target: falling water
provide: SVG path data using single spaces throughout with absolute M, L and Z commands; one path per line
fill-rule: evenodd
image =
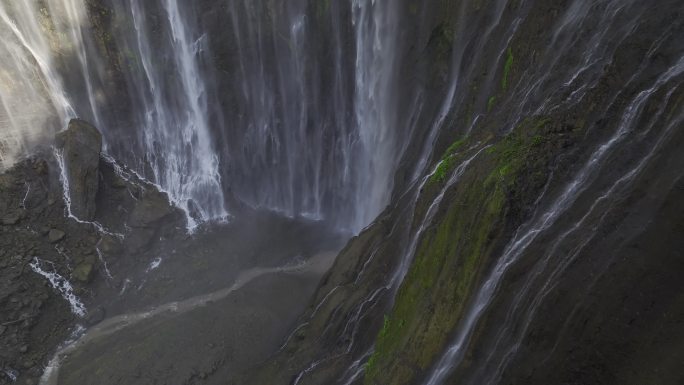
M 127 72 L 133 91 L 132 99 L 142 101 L 142 108 L 138 111 L 141 126 L 138 130 L 144 145 L 144 159 L 152 171 L 154 179 L 170 196 L 172 201 L 188 214 L 190 228 L 195 227 L 198 221 L 214 219 L 225 219 L 227 216 L 218 166 L 219 160 L 212 143 L 209 122 L 209 111 L 206 88 L 197 63 L 204 38 L 192 30 L 181 15 L 192 15 L 189 9 L 180 9 L 176 0 L 163 0 L 160 12 L 165 19 L 168 34 L 161 43 L 152 41 L 155 36 L 150 36 L 149 15 L 139 2 L 123 1 L 118 5 L 121 12 L 130 12 L 134 33 L 117 35 L 121 44 L 136 53 L 133 67 L 143 70 Z
M 673 79 L 681 76 L 684 71 L 684 58 L 680 58 L 673 66 L 659 76 L 650 87 L 638 93 L 626 107 L 615 131 L 602 143 L 597 146 L 591 155 L 564 189 L 547 207 L 536 215 L 527 225 L 520 228 L 501 255 L 492 270 L 472 296 L 472 302 L 463 317 L 456 332 L 456 336 L 434 367 L 425 385 L 438 385 L 444 383 L 451 371 L 461 363 L 473 333 L 481 317 L 492 301 L 501 282 L 509 268 L 519 260 L 535 240 L 554 226 L 559 218 L 565 214 L 594 181 L 603 168 L 614 149 L 627 141 L 630 133 L 634 132 L 644 106 L 654 94 L 661 90 Z M 610 200 L 619 187 L 633 179 L 652 157 L 657 148 L 656 146 L 642 158 L 635 167 L 624 174 L 620 174 L 609 187 L 589 209 L 579 222 L 573 225 L 556 239 L 547 255 L 536 264 L 535 269 L 543 269 L 548 259 L 554 255 L 558 244 L 564 241 L 567 236 L 581 226 L 583 221 L 593 213 L 599 203 Z M 489 359 L 496 355 L 500 362 L 496 369 L 487 373 L 490 383 L 496 382 L 503 368 L 519 345 L 519 341 L 514 343 L 505 350 L 498 346 L 496 351 L 491 352 Z M 607 21 L 611 21 L 619 11 L 625 7 L 625 2 L 614 2 L 608 1 L 605 9 Z M 551 280 L 559 275 L 572 259 L 586 244 L 580 246 L 568 257 L 569 261 L 558 261 L 558 269 L 546 279 Z M 535 306 L 545 294 L 543 290 L 532 301 L 531 305 L 510 312 L 527 311 L 527 321 L 536 310 Z M 611 23 L 606 23 L 597 33 L 599 37 L 589 40 L 597 46 L 606 35 L 606 29 L 611 28 Z M 681 120 L 674 120 L 660 135 L 657 143 L 661 144 L 665 137 Z M 509 322 L 504 322 L 498 335 L 497 344 L 501 343 L 503 336 L 511 331 L 507 329 Z M 523 287 L 523 292 L 517 298 L 516 304 L 529 294 L 528 290 L 532 282 L 528 281 Z M 587 60 L 578 63 L 580 73 L 587 64 Z M 530 274 L 531 280 L 537 279 L 537 274 Z M 544 289 L 553 284 L 547 281 Z M 577 84 L 578 89 L 585 88 L 581 84 Z M 635 73 L 631 80 L 635 79 L 639 73 Z M 521 338 L 523 332 L 519 332 L 517 338 Z M 482 368 L 489 362 L 481 362 Z M 576 23 L 582 19 L 573 19 Z M 568 25 L 564 24 L 559 28 L 564 28 Z M 519 104 L 524 105 L 525 99 Z M 640 135 L 645 135 L 648 129 Z M 594 55 L 593 50 L 588 53 Z M 615 47 L 610 45 L 609 50 Z M 499 355 L 501 351 L 506 353 Z
M 270 208 L 292 216 L 300 215 L 329 220 L 342 227 L 357 231 L 370 222 L 388 202 L 394 171 L 401 155 L 401 145 L 409 139 L 401 135 L 407 127 L 396 119 L 397 100 L 393 91 L 397 84 L 396 58 L 397 54 L 398 9 L 379 2 L 358 1 L 348 2 L 317 2 L 315 15 L 311 11 L 311 2 L 299 1 L 267 3 L 242 0 L 231 0 L 227 5 L 236 49 L 235 69 L 230 76 L 237 92 L 235 112 L 228 112 L 230 124 L 228 134 L 232 168 L 228 174 L 235 192 L 241 199 L 254 206 Z M 325 40 L 314 31 L 330 25 L 330 40 Z M 334 55 L 320 48 L 323 43 Z
M 120 139 L 111 127 L 113 123 L 103 118 L 109 108 L 102 77 L 103 58 L 93 49 L 92 36 L 87 36 L 83 25 L 87 22 L 86 5 L 79 0 L 51 0 L 43 4 L 36 2 L 3 2 L 0 8 L 0 30 L 3 40 L 0 51 L 3 55 L 0 77 L 0 98 L 3 107 L 0 111 L 0 163 L 6 167 L 41 140 L 61 129 L 70 117 L 82 116 L 92 120 L 104 133 L 106 147 L 115 151 Z M 175 1 L 169 0 L 162 3 L 169 33 L 163 45 L 152 50 L 144 12 L 137 2 L 119 4 L 131 13 L 133 28 L 124 38 L 136 38 L 135 55 L 144 71 L 126 74 L 137 87 L 131 98 L 138 104 L 136 110 L 143 118 L 136 130 L 142 138 L 142 149 L 138 156 L 145 161 L 130 165 L 143 172 L 152 169 L 149 177 L 168 193 L 172 201 L 187 212 L 191 229 L 199 221 L 227 218 L 218 166 L 218 157 L 211 143 L 207 95 L 198 65 L 198 53 L 202 48 L 202 39 L 181 16 L 186 14 Z M 166 62 L 155 59 L 167 56 Z M 125 145 L 130 149 L 132 142 Z
M 49 0 L 42 9 L 38 2 L 4 3 L 0 8 L 3 62 L 0 84 L 2 136 L 0 140 L 2 163 L 7 166 L 39 140 L 61 129 L 66 119 L 77 116 L 93 122 L 103 132 L 105 151 L 166 191 L 174 203 L 188 214 L 190 229 L 202 221 L 228 218 L 226 192 L 250 205 L 275 210 L 290 216 L 302 216 L 326 220 L 355 232 L 370 222 L 388 203 L 395 170 L 410 139 L 408 124 L 398 120 L 398 38 L 400 9 L 381 2 L 325 2 L 312 15 L 310 2 L 256 3 L 244 0 L 230 0 L 224 9 L 228 32 L 217 42 L 209 40 L 194 4 L 175 0 L 152 1 L 112 0 L 105 9 L 93 9 L 82 0 Z M 233 58 L 216 57 L 211 49 L 214 44 L 233 44 Z M 216 72 L 234 93 L 218 97 Z M 311 32 L 328 24 L 331 32 L 323 37 Z M 321 46 L 334 47 L 331 58 Z M 228 60 L 230 65 L 214 68 Z
M 56 132 L 59 126 L 75 113 L 56 73 L 53 55 L 59 52 L 64 52 L 71 48 L 49 16 L 49 8 L 26 2 L 0 2 L 0 54 L 2 65 L 0 71 L 0 170 L 12 165 L 14 161 L 31 147 L 45 138 L 46 134 Z M 72 22 L 78 23 L 79 19 Z

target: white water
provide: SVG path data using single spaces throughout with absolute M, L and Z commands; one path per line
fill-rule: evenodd
M 394 84 L 399 80 L 396 73 L 397 62 L 399 23 L 397 7 L 389 7 L 378 2 L 363 0 L 352 0 L 352 20 L 356 35 L 355 90 L 354 107 L 360 150 L 353 156 L 356 163 L 351 166 L 360 171 L 361 179 L 355 192 L 355 201 L 365 203 L 356 209 L 362 214 L 357 215 L 353 228 L 359 229 L 368 224 L 381 210 L 388 200 L 396 165 L 395 154 L 400 146 L 397 136 L 401 131 L 397 129 L 396 94 L 392 93 Z
M 84 317 L 87 312 L 85 307 L 81 300 L 74 294 L 73 287 L 69 281 L 56 272 L 54 265 L 52 267 L 52 271 L 46 271 L 43 267 L 43 265 L 50 262 L 45 262 L 37 258 L 33 258 L 29 265 L 34 272 L 46 278 L 52 287 L 60 293 L 65 300 L 69 303 L 72 313 L 80 317 Z
M 104 228 L 100 223 L 82 220 L 74 215 L 71 209 L 71 198 L 70 185 L 62 151 L 55 148 L 53 148 L 53 154 L 57 162 L 59 170 L 59 178 L 61 183 L 63 195 L 62 197 L 65 204 L 65 213 L 67 217 L 79 223 L 92 226 L 101 234 L 106 234 L 120 239 L 124 239 L 124 235 L 120 233 L 113 233 Z
M 397 121 L 398 53 L 399 10 L 384 1 L 317 2 L 295 1 L 267 3 L 244 0 L 226 1 L 236 48 L 237 73 L 231 75 L 236 87 L 238 111 L 232 118 L 228 133 L 232 169 L 231 176 L 235 193 L 250 205 L 272 209 L 287 215 L 329 220 L 342 228 L 356 232 L 368 224 L 388 203 L 395 168 L 409 139 L 410 122 Z M 331 26 L 331 41 L 326 42 L 327 50 L 321 50 L 316 22 Z M 350 21 L 340 16 L 348 13 Z
M 13 164 L 16 159 L 51 133 L 57 132 L 61 124 L 75 114 L 73 109 L 55 71 L 54 52 L 68 50 L 67 43 L 58 32 L 57 26 L 53 24 L 47 16 L 48 8 L 40 8 L 31 1 L 12 2 L 2 1 L 0 5 L 0 89 L 0 170 Z
M 336 253 L 322 252 L 308 260 L 272 268 L 254 268 L 241 272 L 230 287 L 206 294 L 179 301 L 163 304 L 144 311 L 119 315 L 104 320 L 91 328 L 78 333 L 76 337 L 62 346 L 54 355 L 40 380 L 41 385 L 58 385 L 60 364 L 63 358 L 78 349 L 94 341 L 115 333 L 144 321 L 166 313 L 171 313 L 176 315 L 185 313 L 227 297 L 247 284 L 261 276 L 280 273 L 293 274 L 299 274 L 314 273 L 318 275 L 323 274 L 330 266 Z
M 17 378 L 18 378 L 18 374 L 15 370 L 9 369 L 2 369 L 2 371 L 6 377 L 7 376 L 12 382 L 16 382 Z
M 187 213 L 189 231 L 202 222 L 228 219 L 225 191 L 229 190 L 248 204 L 275 210 L 286 215 L 328 220 L 342 228 L 358 232 L 387 205 L 393 185 L 393 174 L 409 142 L 422 106 L 421 94 L 416 95 L 408 123 L 400 120 L 397 112 L 399 93 L 398 56 L 400 51 L 399 10 L 388 2 L 353 1 L 348 3 L 327 2 L 318 15 L 309 14 L 311 9 L 303 0 L 269 5 L 243 0 L 226 1 L 226 28 L 233 31 L 222 39 L 235 39 L 234 66 L 221 73 L 235 85 L 234 106 L 225 110 L 218 95 L 209 40 L 192 2 L 165 0 L 155 3 L 126 0 L 111 0 L 111 14 L 90 20 L 85 0 L 48 0 L 42 10 L 36 2 L 5 2 L 0 5 L 3 69 L 0 73 L 0 97 L 4 109 L 0 110 L 0 164 L 5 168 L 41 140 L 49 139 L 73 116 L 92 121 L 103 133 L 105 150 L 168 193 L 172 202 Z M 318 43 L 312 29 L 314 16 L 331 25 L 334 58 L 327 63 L 314 48 Z M 122 74 L 112 78 L 112 62 Z M 321 68 L 332 66 L 329 75 Z M 112 30 L 99 31 L 103 24 Z
M 572 236 L 580 231 L 598 227 L 610 211 L 611 205 L 630 185 L 659 152 L 677 126 L 681 124 L 684 115 L 680 114 L 664 127 L 657 140 L 637 163 L 618 178 L 594 201 L 581 218 L 570 225 L 567 230 L 561 233 L 546 250 L 542 258 L 537 262 L 522 288 L 516 295 L 505 323 L 501 326 L 493 349 L 487 360 L 496 364 L 496 370 L 488 370 L 487 377 L 492 381 L 498 378 L 519 347 L 542 301 L 560 279 L 562 275 L 593 238 L 595 234 L 582 236 L 582 241 L 572 247 L 570 252 L 566 254 L 559 251 L 562 244 L 571 242 Z M 675 66 L 661 76 L 652 87 L 639 93 L 627 109 L 620 124 L 629 132 L 636 130 L 636 119 L 650 96 L 672 78 L 684 72 L 684 56 Z M 654 129 L 654 124 L 667 106 L 674 88 L 671 88 L 661 105 L 661 110 L 654 114 L 649 125 L 638 127 L 641 138 Z M 524 321 L 518 331 L 510 330 L 509 323 L 514 314 Z M 535 292 L 530 291 L 538 280 L 542 281 L 541 287 Z M 596 216 L 600 218 L 591 225 L 589 220 Z M 549 267 L 551 271 L 544 275 L 540 274 Z M 494 358 L 494 352 L 499 353 L 499 357 Z M 638 142 L 635 137 L 632 142 Z
M 85 3 L 81 0 L 49 0 L 42 4 L 34 1 L 2 2 L 0 6 L 0 109 L 0 169 L 10 166 L 36 144 L 51 139 L 52 135 L 65 127 L 68 120 L 77 116 L 89 119 L 104 133 L 106 147 L 114 138 L 109 126 L 113 122 L 102 119 L 103 109 L 108 109 L 101 85 L 103 59 L 92 49 L 94 37 L 88 35 Z M 146 18 L 139 3 L 135 1 L 125 5 L 130 10 L 138 40 L 137 55 L 145 71 L 136 80 L 138 97 L 142 102 L 136 109 L 146 118 L 136 130 L 143 138 L 143 157 L 154 174 L 150 176 L 169 195 L 172 201 L 187 213 L 191 230 L 201 221 L 227 219 L 217 157 L 211 142 L 206 93 L 198 64 L 201 42 L 182 17 L 184 13 L 175 0 L 164 0 L 163 4 L 169 32 L 167 52 L 173 52 L 172 66 L 176 83 L 160 76 L 162 63 L 156 60 L 162 53 L 151 49 L 147 34 Z M 143 163 L 131 165 L 143 169 Z
M 138 112 L 143 118 L 138 132 L 143 138 L 146 159 L 154 174 L 152 178 L 164 191 L 168 192 L 172 202 L 185 211 L 187 215 L 189 229 L 194 229 L 198 223 L 209 220 L 226 220 L 228 216 L 225 206 L 217 155 L 212 143 L 208 119 L 209 111 L 205 85 L 198 67 L 202 38 L 186 24 L 176 0 L 163 0 L 162 5 L 170 33 L 167 51 L 159 52 L 165 48 L 153 46 L 148 33 L 148 18 L 142 3 L 134 1 L 122 1 L 120 9 L 130 12 L 135 33 L 133 41 L 126 40 L 131 36 L 124 35 L 118 37 L 122 44 L 128 45 L 137 52 L 138 63 L 143 70 L 129 74 L 136 86 L 137 99 L 141 100 L 143 108 Z M 156 58 L 169 52 L 173 53 L 172 63 L 161 63 Z M 160 66 L 170 64 L 175 72 L 175 81 L 163 75 L 169 70 Z
M 146 271 L 148 273 L 152 271 L 158 269 L 161 264 L 163 260 L 161 257 L 156 257 L 155 259 L 151 261 Z
M 430 385 L 442 384 L 452 369 L 460 363 L 472 333 L 483 312 L 487 309 L 505 273 L 523 254 L 529 245 L 536 240 L 539 235 L 543 233 L 556 223 L 557 219 L 572 206 L 575 201 L 591 182 L 603 165 L 608 156 L 617 144 L 625 140 L 628 133 L 633 129 L 640 112 L 649 97 L 668 81 L 684 72 L 684 56 L 671 68 L 657 79 L 651 87 L 639 93 L 625 110 L 616 130 L 605 142 L 598 146 L 591 156 L 563 191 L 544 212 L 536 216 L 532 222 L 518 230 L 515 237 L 511 240 L 489 275 L 473 297 L 472 305 L 468 309 L 458 327 L 457 335 L 444 354 L 439 360 L 425 384 Z M 595 208 L 591 206 L 590 213 Z M 609 192 L 613 191 L 612 187 Z

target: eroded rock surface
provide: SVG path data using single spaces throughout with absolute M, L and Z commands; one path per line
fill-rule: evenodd
M 69 197 L 71 201 L 71 213 L 79 219 L 90 221 L 94 219 L 96 207 L 95 202 L 98 189 L 98 171 L 102 146 L 102 135 L 95 127 L 83 120 L 74 119 L 69 122 L 68 128 L 57 135 L 56 145 L 62 154 L 66 176 L 69 187 Z

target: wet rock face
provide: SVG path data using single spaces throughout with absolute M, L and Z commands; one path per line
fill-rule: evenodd
M 51 149 L 40 149 L 25 160 L 0 173 L 0 385 L 14 383 L 11 376 L 16 376 L 18 384 L 38 383 L 48 359 L 58 345 L 65 341 L 76 324 L 95 324 L 104 317 L 104 309 L 96 306 L 98 299 L 116 297 L 121 289 L 122 279 L 133 270 L 144 270 L 150 260 L 139 254 L 124 253 L 124 244 L 129 237 L 142 249 L 150 248 L 162 234 L 156 226 L 172 229 L 183 227 L 182 214 L 169 205 L 167 197 L 142 181 L 125 177 L 112 162 L 100 158 L 101 134 L 93 127 L 82 120 L 73 120 L 65 131 L 57 135 L 56 146 L 62 153 L 70 189 L 71 211 L 79 220 L 97 221 L 97 225 L 81 222 L 67 216 L 59 168 Z M 41 269 L 50 274 L 56 274 L 68 281 L 73 288 L 73 293 L 86 307 L 86 319 L 74 314 L 62 292 L 30 265 L 36 261 Z
M 71 200 L 71 213 L 80 219 L 92 221 L 95 215 L 95 200 L 98 188 L 98 170 L 102 145 L 102 135 L 95 127 L 85 121 L 78 119 L 71 119 L 67 129 L 57 135 L 56 142 L 57 146 L 62 152 L 65 170 L 69 185 L 69 196 Z

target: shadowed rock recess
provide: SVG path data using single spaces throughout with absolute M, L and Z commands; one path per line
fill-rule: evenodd
M 0 5 L 0 35 L 13 43 L 0 46 L 8 58 L 0 61 L 9 76 L 24 74 L 24 97 L 1 76 L 0 145 L 0 303 L 0 384 L 433 385 L 599 385 L 684 384 L 684 2 L 677 0 L 423 0 L 197 0 L 47 0 L 36 6 Z M 20 101 L 30 97 L 37 103 L 30 127 Z

